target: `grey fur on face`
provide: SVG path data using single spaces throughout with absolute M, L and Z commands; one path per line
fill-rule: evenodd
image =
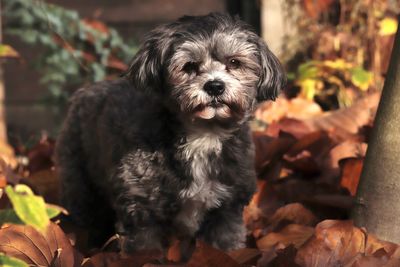
M 70 212 L 72 220 L 91 227 L 94 233 L 105 235 L 112 232 L 112 226 L 124 237 L 123 248 L 127 252 L 141 249 L 165 249 L 171 236 L 177 236 L 183 240 L 202 239 L 216 247 L 227 250 L 243 246 L 245 232 L 242 220 L 242 210 L 255 190 L 254 153 L 248 121 L 258 101 L 275 98 L 285 80 L 281 65 L 262 40 L 241 21 L 222 14 L 211 14 L 198 17 L 184 17 L 176 22 L 158 27 L 148 35 L 125 76 L 119 80 L 102 82 L 76 92 L 72 98 L 70 110 L 57 144 L 56 155 L 63 188 L 63 203 Z

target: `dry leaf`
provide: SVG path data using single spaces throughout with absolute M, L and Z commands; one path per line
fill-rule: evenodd
M 258 260 L 261 256 L 261 252 L 257 249 L 247 248 L 242 248 L 244 249 L 240 249 L 228 252 L 227 254 L 234 260 L 239 264 L 242 266 L 244 265 L 246 266 L 250 265 L 252 266 L 256 265 L 256 264 Z
M 241 267 L 238 263 L 225 253 L 210 246 L 204 243 L 205 242 L 197 241 L 196 248 L 191 258 L 186 265 L 186 267 Z
M 361 127 L 370 124 L 374 117 L 380 98 L 380 93 L 373 93 L 362 98 L 350 107 L 330 112 L 326 112 L 322 115 L 303 121 L 310 128 L 316 130 L 324 130 L 328 132 L 338 140 L 346 140 L 356 135 Z
M 141 267 L 147 263 L 149 263 L 153 261 L 162 259 L 163 255 L 160 251 L 154 250 L 149 251 L 140 251 L 127 255 L 122 256 L 121 254 L 113 252 L 104 252 L 98 253 L 93 256 L 87 260 L 82 267 Z
M 329 267 L 344 266 L 353 262 L 356 260 L 359 253 L 364 253 L 366 241 L 366 234 L 358 228 L 354 227 L 351 221 L 344 221 L 326 220 L 316 225 L 314 236 L 297 252 L 296 261 L 299 265 L 306 267 Z
M 305 208 L 302 204 L 298 203 L 292 203 L 278 209 L 275 213 L 270 219 L 269 221 L 272 227 L 275 228 L 285 223 L 289 223 L 302 225 L 309 226 L 313 226 L 317 223 L 317 219 L 315 215 L 309 210 Z
M 4 227 L 0 230 L 0 251 L 6 254 L 20 259 L 28 263 L 37 266 L 72 267 L 80 266 L 83 258 L 72 246 L 69 240 L 59 226 L 51 222 L 43 234 L 37 231 L 33 228 L 29 226 L 11 225 Z
M 314 228 L 306 226 L 294 224 L 288 225 L 279 232 L 275 233 L 275 232 L 270 233 L 258 240 L 257 241 L 257 247 L 261 250 L 269 250 L 273 247 L 280 243 L 286 246 L 292 244 L 296 247 L 300 247 L 305 242 L 312 236 L 314 232 Z
M 341 168 L 341 172 L 340 185 L 345 188 L 348 189 L 352 196 L 355 196 L 357 189 L 363 166 L 363 159 L 361 158 L 349 158 L 345 159 L 342 159 L 340 162 Z

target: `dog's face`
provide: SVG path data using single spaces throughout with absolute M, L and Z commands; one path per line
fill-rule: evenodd
M 257 102 L 267 99 L 275 99 L 279 90 L 284 84 L 285 78 L 281 65 L 274 55 L 270 52 L 264 42 L 242 22 L 227 15 L 217 14 L 211 14 L 206 16 L 196 17 L 184 17 L 174 23 L 162 26 L 152 31 L 134 59 L 128 73 L 137 88 L 147 90 L 161 95 L 172 108 L 180 113 L 181 117 L 195 123 L 240 123 L 246 120 L 253 110 Z

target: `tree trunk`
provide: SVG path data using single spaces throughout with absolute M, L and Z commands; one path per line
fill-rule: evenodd
M 0 143 L 2 144 L 6 144 L 7 142 L 6 122 L 5 117 L 5 107 L 4 109 L 5 101 L 5 91 L 3 73 L 3 68 L 1 60 L 0 62 Z M 2 42 L 2 26 L 1 15 L 0 18 L 0 45 Z M 2 10 L 1 1 L 0 2 L 0 14 L 2 14 Z
M 385 82 L 373 129 L 371 136 L 367 153 L 356 197 L 356 202 L 352 213 L 352 217 L 356 225 L 360 227 L 364 227 L 370 232 L 382 239 L 400 244 L 400 27 L 398 27 L 388 72 Z

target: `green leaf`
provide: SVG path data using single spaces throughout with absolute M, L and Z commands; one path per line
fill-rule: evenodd
M 55 205 L 51 205 L 47 204 L 46 207 L 46 211 L 49 218 L 51 219 L 57 216 L 62 212 L 63 212 L 63 208 L 59 207 Z
M 10 209 L 3 209 L 5 210 L 0 210 L 0 226 L 6 223 L 10 224 L 14 224 L 23 225 L 24 223 L 18 216 L 15 211 L 16 210 Z M 56 217 L 62 212 L 67 212 L 64 209 L 55 205 L 51 205 L 47 204 L 46 207 L 46 212 L 50 220 L 51 219 Z
M 4 210 L 0 210 L 0 226 L 6 223 L 15 224 L 24 224 L 21 220 L 17 215 L 13 209 L 6 209 Z
M 29 265 L 23 261 L 19 259 L 5 255 L 4 253 L 0 253 L 0 266 L 5 267 L 29 267 Z
M 20 184 L 21 185 L 16 185 L 14 190 L 10 185 L 5 188 L 6 193 L 10 200 L 16 213 L 21 220 L 26 224 L 30 225 L 37 229 L 42 231 L 46 228 L 50 221 L 46 210 L 46 206 L 44 201 L 42 197 L 35 196 L 30 188 L 26 185 Z
M 372 81 L 372 73 L 369 72 L 360 67 L 355 67 L 350 70 L 351 72 L 351 79 L 352 83 L 360 89 L 364 91 L 368 89 L 369 86 Z
M 300 80 L 314 79 L 317 78 L 319 70 L 316 63 L 317 62 L 311 61 L 300 65 L 298 68 L 298 75 Z

